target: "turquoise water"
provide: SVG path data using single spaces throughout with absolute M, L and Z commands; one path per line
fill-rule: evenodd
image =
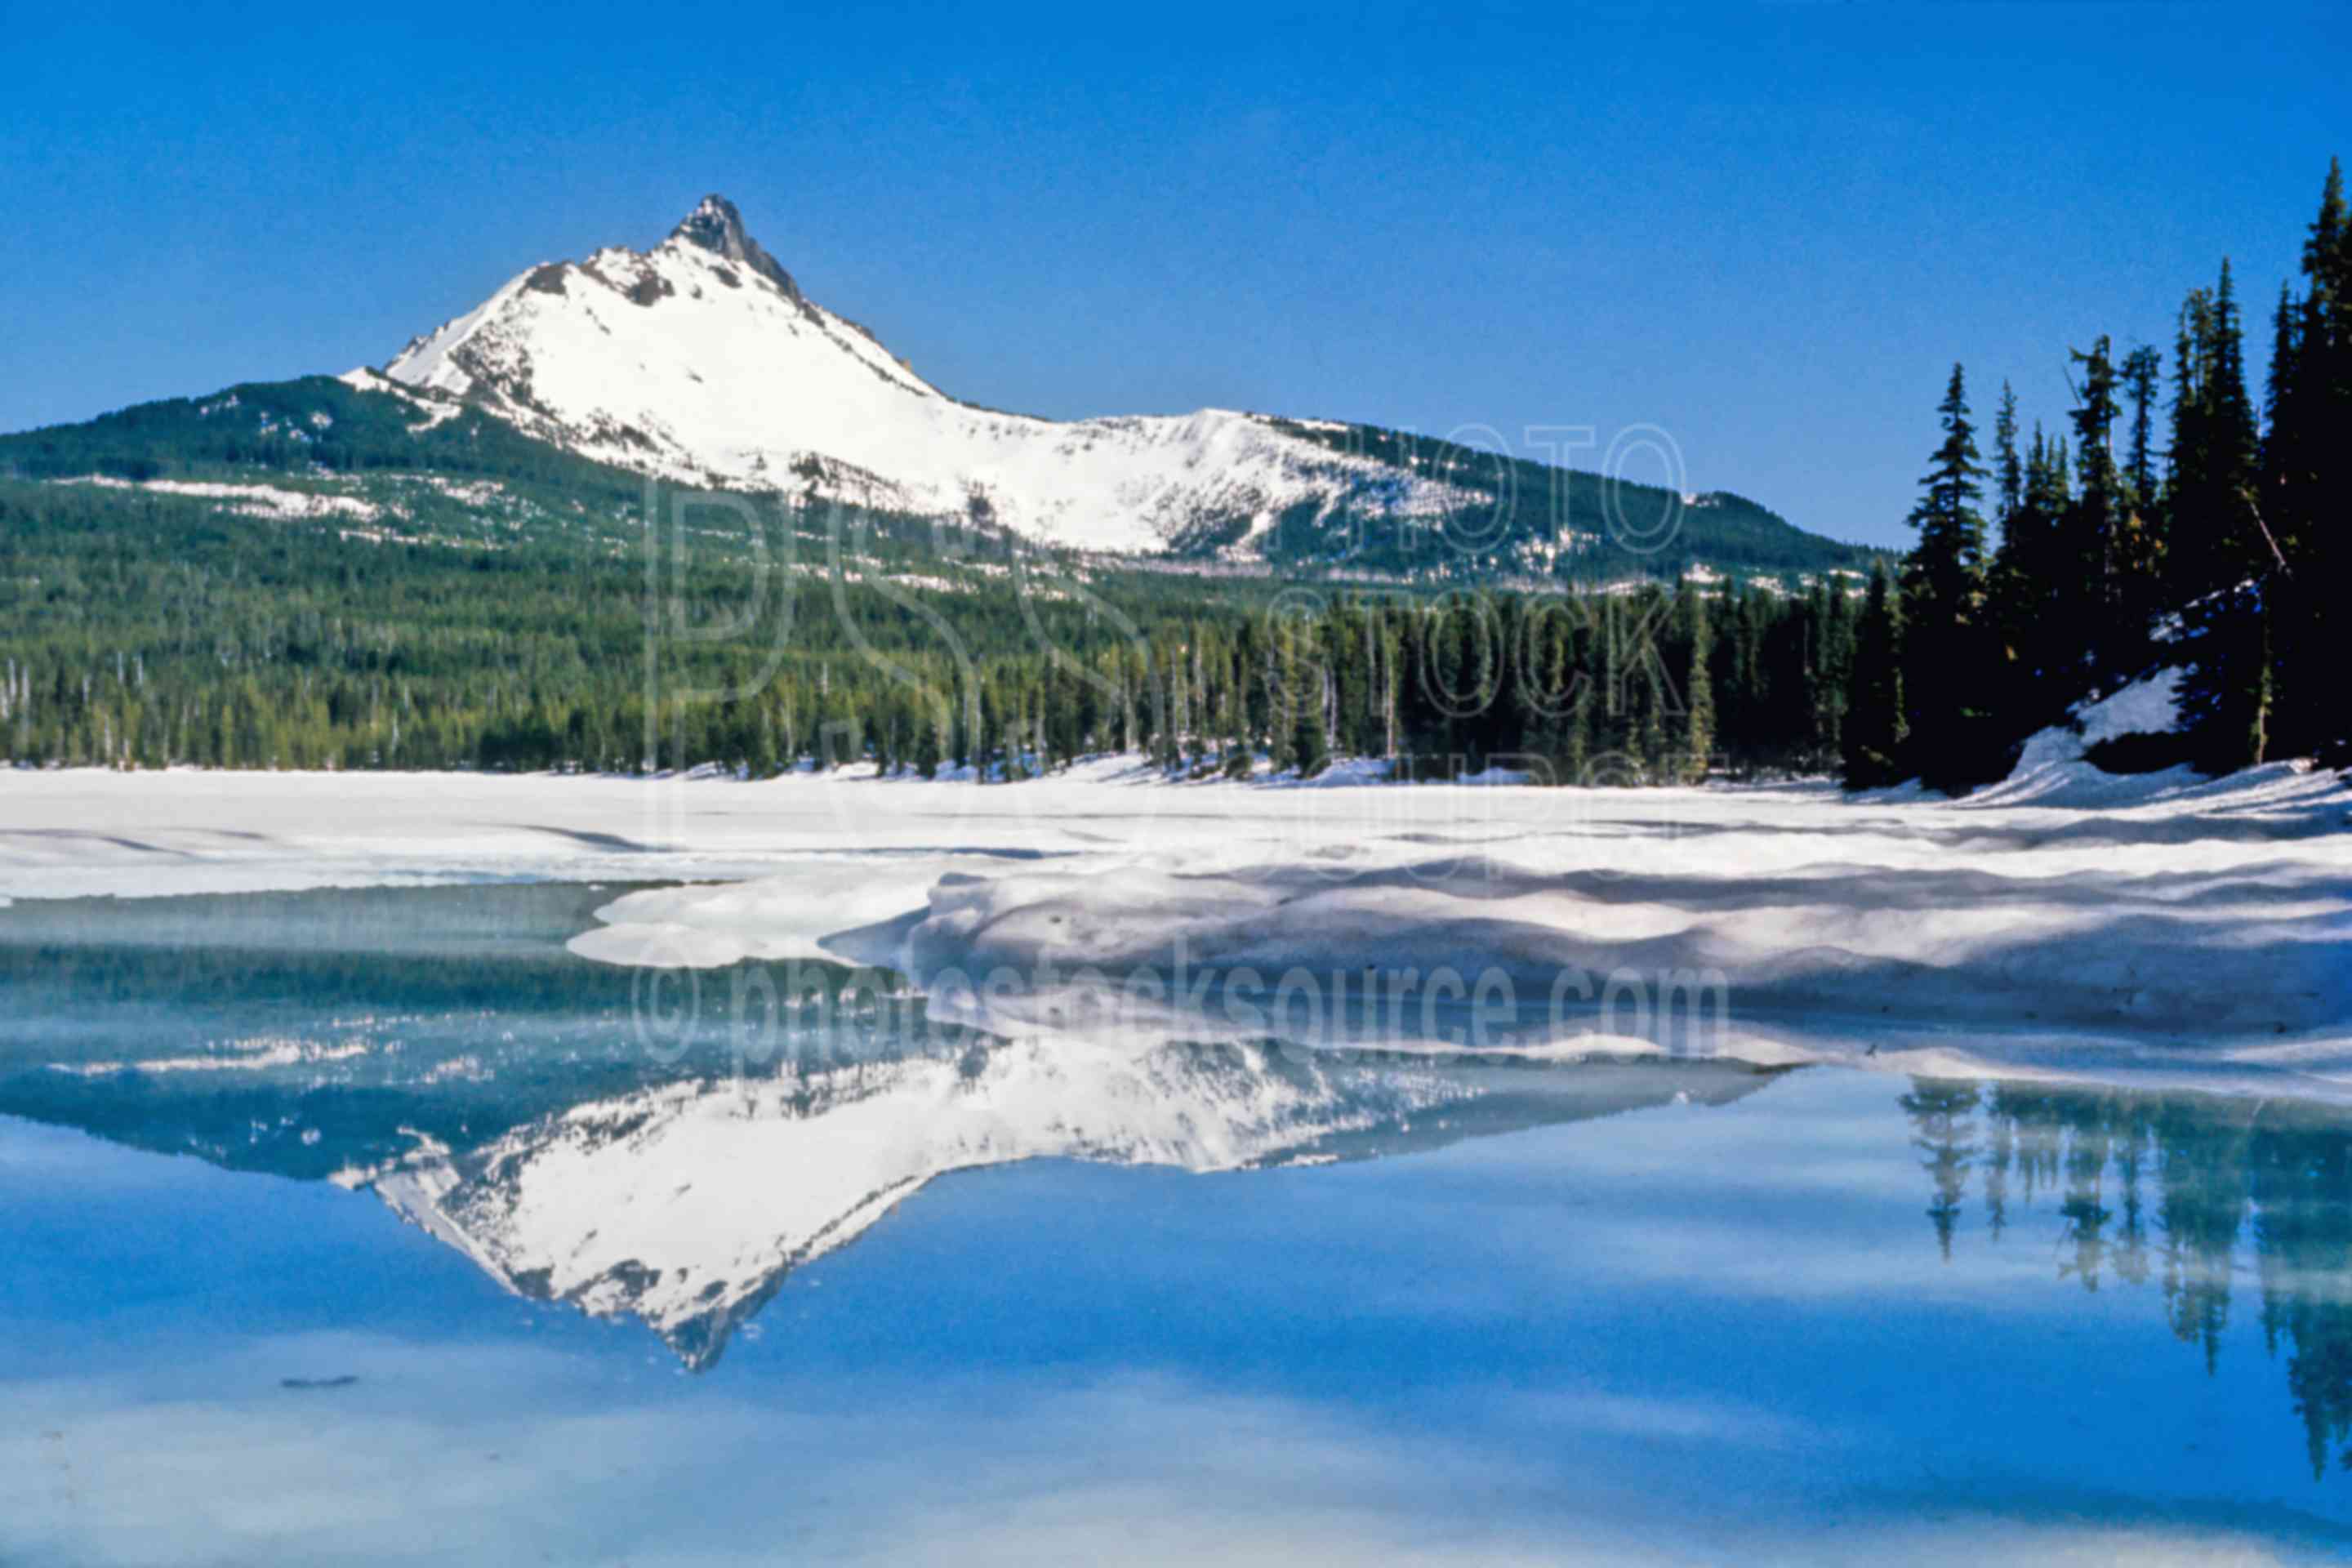
M 34 904 L 0 913 L 0 1563 L 1677 1562 L 2337 1558 L 2352 1542 L 2352 1120 L 2294 1104 L 1691 1063 L 1404 1067 L 1370 1059 L 1307 1068 L 1229 1047 L 1189 1056 L 1161 1079 L 1214 1108 L 1287 1087 L 1299 1110 L 1230 1169 L 1201 1173 L 1101 1136 L 1092 1160 L 1008 1157 L 912 1184 L 867 1228 L 751 1280 L 740 1306 L 651 1323 L 659 1279 L 565 1297 L 558 1256 L 524 1256 L 488 1223 L 516 1152 L 545 1149 L 572 1108 L 736 1094 L 716 1037 L 654 1052 L 636 1033 L 631 976 L 562 951 L 615 888 L 495 887 Z M 806 1068 L 796 1115 L 816 1127 L 851 1104 L 888 1109 L 908 1042 L 866 1037 Z M 447 1182 L 440 1231 L 384 1196 L 400 1172 Z M 991 1067 L 1013 1044 L 971 1037 L 953 1047 L 971 1093 L 1010 1095 Z M 749 1188 L 786 1210 L 815 1173 L 784 1164 Z M 908 1113 L 874 1135 L 919 1141 L 939 1124 Z

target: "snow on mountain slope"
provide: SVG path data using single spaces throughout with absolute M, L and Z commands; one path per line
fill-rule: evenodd
M 1467 499 L 1437 483 L 1286 434 L 1261 417 L 1228 411 L 1060 422 L 979 409 L 934 389 L 863 328 L 816 305 L 745 230 L 733 205 L 713 195 L 650 252 L 610 247 L 580 262 L 547 263 L 517 275 L 478 307 L 412 342 L 383 373 L 398 384 L 469 398 L 528 432 L 595 458 L 680 479 L 759 485 L 928 514 L 972 517 L 1055 544 L 1132 552 L 1156 550 L 1208 532 L 1247 538 L 1297 506 L 1433 519 Z

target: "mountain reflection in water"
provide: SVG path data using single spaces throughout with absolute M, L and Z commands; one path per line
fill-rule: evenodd
M 492 886 L 20 905 L 0 912 L 0 977 L 12 1019 L 0 1065 L 0 1110 L 156 1151 L 192 1152 L 222 1165 L 364 1187 L 521 1295 L 646 1321 L 690 1367 L 707 1368 L 793 1269 L 853 1240 L 936 1175 L 1043 1156 L 1216 1171 L 1372 1158 L 1674 1101 L 1723 1103 L 1762 1087 L 1772 1075 L 1736 1062 L 1601 1061 L 1566 1065 L 1171 1040 L 1145 1049 L 1061 1037 L 1018 1040 L 925 1026 L 919 1000 L 864 1019 L 854 1007 L 828 1011 L 823 1035 L 789 1031 L 754 1070 L 735 1070 L 730 1019 L 716 1017 L 650 1043 L 640 1035 L 638 974 L 574 958 L 562 947 L 614 889 Z M 803 972 L 838 987 L 858 972 L 814 964 Z

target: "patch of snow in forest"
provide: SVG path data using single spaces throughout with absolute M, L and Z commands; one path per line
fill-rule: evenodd
M 2168 733 L 2179 724 L 2179 690 L 2184 672 L 2176 667 L 2126 686 L 2110 695 L 2077 706 L 2070 722 L 2048 727 L 2028 739 L 2009 778 L 1969 796 L 1975 805 L 2037 805 L 2071 807 L 2121 806 L 2199 788 L 2208 781 L 2185 765 L 2146 774 L 2120 775 L 2106 773 L 2084 759 L 2092 747 L 2129 735 Z
M 224 501 L 239 513 L 286 520 L 341 516 L 372 521 L 383 517 L 384 509 L 356 497 L 268 486 L 165 479 L 131 480 L 107 476 L 89 476 L 51 480 L 57 484 L 89 486 Z

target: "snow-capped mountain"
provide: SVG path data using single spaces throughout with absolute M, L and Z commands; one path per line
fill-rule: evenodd
M 1003 413 L 937 389 L 861 326 L 821 307 L 745 228 L 733 205 L 712 195 L 649 251 L 615 247 L 527 268 L 476 308 L 411 342 L 386 365 L 136 405 L 81 424 L 0 436 L 0 479 L 132 484 L 151 493 L 197 496 L 188 486 L 242 488 L 212 497 L 230 515 L 339 512 L 405 539 L 509 541 L 512 494 L 419 512 L 419 490 L 441 480 L 533 485 L 531 535 L 632 525 L 643 477 L 870 509 L 895 537 L 919 547 L 935 520 L 971 524 L 978 538 L 941 532 L 940 558 L 997 554 L 1010 540 L 1149 558 L 1150 570 L 1346 573 L 1368 581 L 1590 588 L 1692 574 L 1770 582 L 1869 571 L 1874 552 L 1809 532 L 1746 497 L 1551 465 L 1531 457 L 1363 424 L 1235 412 L 1055 420 Z
M 974 518 L 1051 544 L 1145 552 L 1208 540 L 1238 544 L 1289 518 L 1343 515 L 1433 520 L 1466 499 L 1446 484 L 1304 436 L 1303 426 L 1234 411 L 1057 421 L 982 409 L 935 389 L 865 328 L 820 307 L 747 231 L 732 203 L 712 195 L 650 251 L 608 247 L 582 261 L 542 264 L 520 273 L 478 307 L 412 342 L 382 371 L 394 384 L 462 397 L 536 437 L 602 461 L 678 479 L 766 487 L 923 514 Z

